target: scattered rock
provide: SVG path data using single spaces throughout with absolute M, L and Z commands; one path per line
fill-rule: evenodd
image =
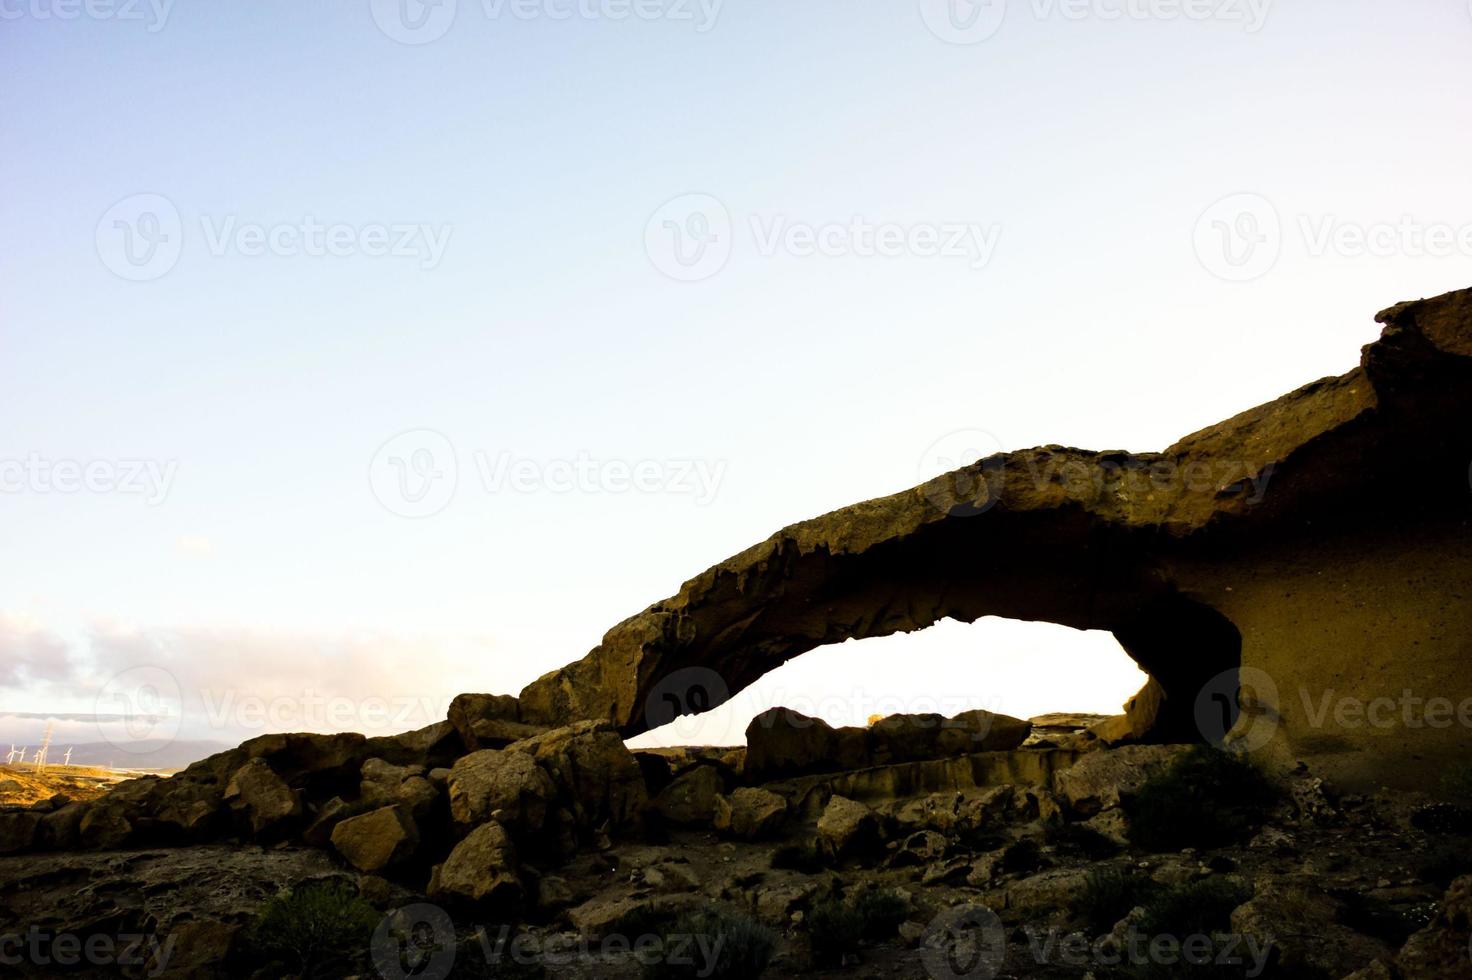
M 678 825 L 710 824 L 714 818 L 718 797 L 725 792 L 725 780 L 715 766 L 697 764 L 675 777 L 654 799 L 653 808 L 669 822 Z
M 831 858 L 839 859 L 873 853 L 882 846 L 881 823 L 878 814 L 862 803 L 840 796 L 834 796 L 825 808 L 817 824 L 817 841 L 820 851 Z
M 736 838 L 749 841 L 767 838 L 774 834 L 787 817 L 788 804 L 785 798 L 771 791 L 759 788 L 744 787 L 736 789 L 730 796 L 717 796 L 714 824 L 716 830 Z
M 331 834 L 331 842 L 338 852 L 359 871 L 377 872 L 401 863 L 412 856 L 419 843 L 418 832 L 411 817 L 396 805 L 390 805 L 361 815 L 347 818 L 336 825 Z
M 231 777 L 224 792 L 224 799 L 235 812 L 242 815 L 248 824 L 251 834 L 257 838 L 278 837 L 303 813 L 301 796 L 273 771 L 269 764 L 260 758 L 253 758 L 237 769 Z
M 518 873 L 518 860 L 514 845 L 505 828 L 492 820 L 478 826 L 456 845 L 434 876 L 430 894 L 431 898 L 471 903 L 489 910 L 501 912 L 514 911 L 523 903 L 524 889 Z
M 1133 795 L 1150 778 L 1164 771 L 1190 747 L 1182 745 L 1128 745 L 1108 751 L 1087 754 L 1069 768 L 1056 775 L 1056 790 L 1071 811 L 1080 816 L 1088 817 L 1119 805 L 1122 797 Z

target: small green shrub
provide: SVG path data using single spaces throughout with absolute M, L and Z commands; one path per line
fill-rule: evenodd
M 1065 856 L 1073 856 L 1095 861 L 1111 857 L 1118 853 L 1120 849 L 1117 843 L 1094 829 L 1083 824 L 1071 823 L 1050 825 L 1046 830 L 1045 838 L 1048 844 Z
M 896 935 L 900 925 L 909 918 L 910 904 L 893 891 L 881 890 L 872 890 L 863 893 L 856 899 L 854 906 L 863 923 L 863 935 L 870 940 L 886 940 Z
M 1162 887 L 1146 876 L 1133 874 L 1112 868 L 1105 868 L 1090 871 L 1084 890 L 1071 901 L 1071 912 L 1084 922 L 1092 933 L 1106 932 L 1136 907 L 1147 906 L 1154 901 Z
M 313 884 L 294 892 L 284 892 L 264 903 L 250 932 L 251 943 L 255 951 L 268 959 L 284 964 L 291 972 L 306 978 L 329 978 L 357 972 L 346 967 L 366 958 L 372 933 L 381 919 L 380 913 L 347 886 L 339 884 Z
M 1042 864 L 1041 850 L 1037 841 L 1031 838 L 1022 838 L 1007 846 L 1003 852 L 997 867 L 1003 873 L 1016 873 L 1025 874 L 1038 870 Z
M 1472 874 L 1472 854 L 1464 847 L 1456 847 L 1443 844 L 1432 847 L 1418 860 L 1414 868 L 1416 877 L 1445 889 L 1457 878 L 1467 874 Z
M 1281 790 L 1252 764 L 1226 752 L 1200 746 L 1177 760 L 1167 771 L 1147 781 L 1127 805 L 1131 840 L 1144 849 L 1158 852 L 1179 850 L 1187 847 L 1212 848 L 1240 842 L 1258 828 L 1281 798 Z
M 1231 912 L 1251 898 L 1251 891 L 1222 878 L 1209 878 L 1160 890 L 1145 905 L 1145 916 L 1138 929 L 1147 935 L 1170 935 L 1174 936 L 1207 935 L 1230 930 Z
M 778 847 L 772 854 L 769 867 L 779 870 L 790 870 L 813 875 L 823 870 L 827 865 L 816 847 L 809 843 L 793 843 Z
M 670 922 L 662 932 L 658 959 L 646 967 L 644 976 L 650 980 L 686 980 L 691 977 L 709 980 L 743 980 L 760 976 L 771 961 L 778 937 L 771 929 L 745 916 L 729 914 L 717 909 L 708 909 L 683 915 Z
M 831 898 L 815 905 L 806 916 L 811 954 L 816 965 L 823 966 L 838 965 L 845 954 L 855 950 L 864 937 L 864 919 L 854 906 L 837 898 Z

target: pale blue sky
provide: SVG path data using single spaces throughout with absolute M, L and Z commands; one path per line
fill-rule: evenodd
M 1270 4 L 1253 32 L 1224 0 L 1206 21 L 1104 16 L 1120 4 L 1101 0 L 1076 21 L 1045 0 L 1012 0 L 994 37 L 947 44 L 926 27 L 935 3 L 724 3 L 704 31 L 698 4 L 653 21 L 604 17 L 516 16 L 462 0 L 442 38 L 399 44 L 376 26 L 372 4 L 176 2 L 163 19 L 53 18 L 55 0 L 23 0 L 0 21 L 0 143 L 7 180 L 0 202 L 0 461 L 150 462 L 173 473 L 165 497 L 23 485 L 0 495 L 0 711 L 88 711 L 114 671 L 159 663 L 179 680 L 189 733 L 235 738 L 255 723 L 201 721 L 222 691 L 270 700 L 508 690 L 584 653 L 610 624 L 675 591 L 682 580 L 790 522 L 918 482 L 933 445 L 957 430 L 984 429 L 1001 449 L 1051 442 L 1146 451 L 1309 380 L 1352 367 L 1381 306 L 1472 284 L 1472 243 L 1434 256 L 1398 235 L 1381 256 L 1314 242 L 1325 229 L 1470 225 L 1472 16 L 1463 0 L 1303 0 Z M 789 702 L 827 697 L 837 685 L 913 700 L 957 692 L 1015 712 L 1113 708 L 1139 683 L 1107 637 L 981 623 L 815 653 L 771 682 Z M 873 225 L 988 228 L 999 237 L 985 266 L 951 255 L 762 254 L 772 223 L 849 226 L 856 216 Z M 209 241 L 223 227 L 295 228 L 311 218 L 326 225 L 427 227 L 447 237 L 440 256 L 248 254 Z M 434 516 L 404 519 L 374 495 L 375 453 L 398 432 L 441 432 L 460 464 L 455 497 Z M 665 202 L 693 193 L 713 196 L 729 216 L 729 262 L 702 281 L 675 282 L 645 248 L 646 225 Z M 1280 258 L 1254 280 L 1225 281 L 1192 242 L 1210 206 L 1239 193 L 1267 203 L 1280 219 Z M 157 278 L 128 282 L 107 264 L 114 206 L 139 194 L 161 194 L 179 213 L 181 253 Z M 661 460 L 663 486 L 690 460 L 721 474 L 713 493 L 549 491 L 545 476 L 581 454 L 599 461 Z M 487 488 L 476 468 L 503 456 L 533 461 L 542 489 Z M 0 738 L 23 737 L 40 722 L 0 718 Z

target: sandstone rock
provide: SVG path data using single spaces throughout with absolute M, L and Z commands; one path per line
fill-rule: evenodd
M 643 876 L 645 884 L 659 894 L 666 894 L 688 892 L 697 890 L 701 883 L 699 875 L 688 863 L 669 861 L 660 863 L 644 869 Z
M 1005 907 L 1010 910 L 1026 911 L 1037 910 L 1054 910 L 1068 907 L 1070 901 L 1074 896 L 1082 893 L 1087 884 L 1087 870 L 1068 868 L 1042 872 L 1008 885 L 1004 892 Z
M 536 907 L 539 912 L 545 915 L 559 911 L 576 902 L 576 895 L 566 879 L 555 875 L 543 875 L 537 880 L 536 895 Z
M 1090 816 L 1119 805 L 1122 797 L 1132 795 L 1151 777 L 1164 771 L 1189 748 L 1185 746 L 1133 745 L 1087 754 L 1071 767 L 1058 773 L 1056 779 L 1056 789 L 1071 811 L 1081 816 Z
M 81 845 L 80 826 L 83 818 L 89 809 L 86 803 L 72 803 L 43 815 L 37 838 L 37 846 L 46 849 L 73 849 Z
M 184 921 L 171 930 L 166 940 L 169 944 L 167 955 L 155 955 L 145 964 L 143 975 L 162 980 L 196 980 L 200 978 L 225 975 L 225 964 L 241 930 L 241 925 L 204 919 Z
M 589 938 L 600 938 L 612 932 L 622 921 L 636 912 L 652 909 L 655 904 L 649 899 L 599 896 L 591 899 L 568 911 L 568 919 L 581 936 Z
M 363 808 L 351 806 L 339 797 L 333 797 L 322 804 L 311 813 L 305 829 L 302 833 L 302 841 L 312 847 L 325 847 L 330 844 L 332 831 L 337 824 L 351 816 L 363 812 Z
M 340 821 L 331 832 L 331 843 L 346 860 L 361 872 L 377 872 L 400 864 L 412 856 L 419 843 L 418 831 L 411 818 L 398 805 L 391 805 Z
M 470 826 L 485 822 L 497 813 L 499 821 L 522 831 L 539 832 L 545 824 L 548 808 L 556 799 L 557 791 L 551 779 L 529 753 L 489 749 L 471 753 L 461 758 L 451 767 L 448 783 L 449 806 L 452 817 L 459 824 Z
M 520 707 L 514 696 L 468 693 L 459 695 L 452 701 L 448 713 L 448 722 L 458 734 L 466 751 L 472 752 L 483 749 L 503 748 L 514 742 L 535 736 L 547 730 L 551 726 L 527 724 L 520 722 Z
M 787 708 L 773 708 L 755 717 L 747 729 L 746 774 L 751 780 L 766 781 L 797 775 L 850 770 L 951 757 L 979 752 L 1010 750 L 1022 744 L 1030 731 L 1032 723 L 982 710 L 965 712 L 950 719 L 938 714 L 891 715 L 866 728 L 833 728 L 820 719 L 809 717 Z
M 1129 847 L 1129 819 L 1122 809 L 1115 808 L 1101 813 L 1085 821 L 1083 825 L 1096 832 L 1121 847 Z
M 859 802 L 835 795 L 829 802 L 817 824 L 817 839 L 819 850 L 833 858 L 838 859 L 872 853 L 882 845 L 880 818 L 872 809 Z
M 640 827 L 649 801 L 647 791 L 639 765 L 617 732 L 608 724 L 584 722 L 550 731 L 512 744 L 506 751 L 529 754 L 547 773 L 556 787 L 560 803 L 573 816 L 580 831 L 587 834 L 604 825 L 617 832 L 633 831 Z
M 133 835 L 133 826 L 124 813 L 124 807 L 103 801 L 95 801 L 88 805 L 78 825 L 79 841 L 84 848 L 95 850 L 108 850 L 123 846 Z
M 430 898 L 472 903 L 490 910 L 504 912 L 518 909 L 524 900 L 524 889 L 518 874 L 518 862 L 515 848 L 508 833 L 498 822 L 490 821 L 479 825 L 460 841 L 439 868 L 430 892 Z
M 224 799 L 234 811 L 243 816 L 252 834 L 258 837 L 278 836 L 303 813 L 300 795 L 289 786 L 261 758 L 254 758 L 243 765 L 231 776 L 224 793 Z
M 1263 948 L 1272 947 L 1283 970 L 1290 975 L 1305 973 L 1342 977 L 1392 953 L 1380 940 L 1361 935 L 1341 924 L 1342 909 L 1338 901 L 1324 892 L 1311 880 L 1296 881 L 1260 875 L 1252 899 L 1232 912 L 1231 925 L 1234 933 L 1255 938 Z
M 0 812 L 0 854 L 10 854 L 29 850 L 36 844 L 44 814 L 28 811 L 17 811 Z
M 465 751 L 459 734 L 450 721 L 442 721 L 402 734 L 369 738 L 363 744 L 358 753 L 365 758 L 379 758 L 395 765 L 417 765 L 427 767 L 446 766 Z
M 1424 929 L 1411 936 L 1395 959 L 1395 963 L 1401 975 L 1411 980 L 1450 980 L 1469 976 L 1469 959 L 1472 955 L 1472 876 L 1465 876 L 1454 881 L 1441 902 L 1433 921 Z
M 812 881 L 788 881 L 777 884 L 759 886 L 755 892 L 755 909 L 760 919 L 785 927 L 794 913 L 805 910 L 819 890 L 818 884 Z
M 890 864 L 896 867 L 919 866 L 928 865 L 940 860 L 944 857 L 949 845 L 947 838 L 938 832 L 929 830 L 921 830 L 904 838 L 890 859 Z
M 725 792 L 725 780 L 715 766 L 697 764 L 674 778 L 653 801 L 652 808 L 671 823 L 679 825 L 710 824 L 714 819 L 717 797 Z
M 728 796 L 718 796 L 716 800 L 714 826 L 716 830 L 742 840 L 757 840 L 769 837 L 781 826 L 787 815 L 788 804 L 785 798 L 771 791 L 759 788 L 741 787 Z

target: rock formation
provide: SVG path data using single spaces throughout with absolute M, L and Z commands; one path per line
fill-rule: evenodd
M 1455 705 L 1472 696 L 1472 626 L 1468 467 L 1472 454 L 1472 289 L 1396 306 L 1378 315 L 1384 332 L 1349 373 L 1321 380 L 1185 438 L 1160 453 L 1096 452 L 1053 446 L 993 456 L 904 492 L 854 505 L 789 527 L 697 576 L 671 597 L 614 626 L 585 658 L 532 682 L 519 696 L 518 723 L 552 725 L 585 718 L 612 722 L 625 736 L 714 705 L 793 657 L 824 644 L 919 629 L 947 617 L 967 622 L 993 615 L 1111 631 L 1152 680 L 1132 702 L 1119 737 L 1159 741 L 1198 738 L 1219 726 L 1252 750 L 1281 761 L 1305 759 L 1349 785 L 1415 784 L 1461 755 L 1461 726 L 1325 726 L 1319 706 L 1343 698 L 1446 698 Z M 1230 672 L 1242 668 L 1243 692 Z

